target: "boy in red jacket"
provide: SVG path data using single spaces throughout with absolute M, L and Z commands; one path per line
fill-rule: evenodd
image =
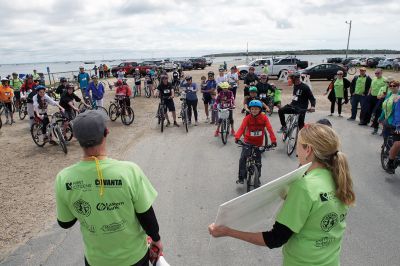
M 264 140 L 265 128 L 267 128 L 271 140 L 272 146 L 276 147 L 276 138 L 272 127 L 267 116 L 265 114 L 261 113 L 262 109 L 262 103 L 258 100 L 254 100 L 249 103 L 250 115 L 248 115 L 244 118 L 240 127 L 236 133 L 235 136 L 236 143 L 244 133 L 244 143 L 254 145 L 258 147 L 262 147 Z M 250 154 L 251 150 L 249 146 L 243 146 L 241 155 L 239 163 L 239 178 L 236 183 L 243 184 L 247 174 L 246 171 L 246 159 Z M 261 152 L 257 148 L 256 151 L 257 155 L 256 159 L 258 166 L 259 173 L 261 174 Z

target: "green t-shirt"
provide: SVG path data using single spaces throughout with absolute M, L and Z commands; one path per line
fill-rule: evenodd
M 355 94 L 358 95 L 363 95 L 365 91 L 366 77 L 367 76 L 362 77 L 364 76 L 359 76 L 357 79 L 355 87 Z
M 382 89 L 382 88 L 386 88 L 387 84 L 386 85 L 386 81 L 383 77 L 379 78 L 376 78 L 376 77 L 372 80 L 371 87 L 371 95 L 374 96 L 378 96 L 378 95 Z
M 281 90 L 277 88 L 275 88 L 274 97 L 274 103 L 282 102 L 281 101 Z
M 283 265 L 298 266 L 320 265 L 321 266 L 336 266 L 340 264 L 340 252 L 342 239 L 346 225 L 345 219 L 349 208 L 339 200 L 335 195 L 336 186 L 330 171 L 326 169 L 317 168 L 312 170 L 300 179 L 294 182 L 291 186 L 284 204 L 279 213 L 276 220 L 291 229 L 294 233 L 283 247 Z
M 104 190 L 101 197 L 100 192 L 100 180 L 97 173 L 95 161 L 81 161 L 62 170 L 57 176 L 55 186 L 56 193 L 57 215 L 58 220 L 65 222 L 72 221 L 75 217 L 79 220 L 85 248 L 85 255 L 90 265 L 130 265 L 134 264 L 144 257 L 148 249 L 145 233 L 136 217 L 135 212 L 142 213 L 148 210 L 156 198 L 157 194 L 148 179 L 137 165 L 131 162 L 104 159 L 99 161 L 103 177 Z
M 14 90 L 15 91 L 20 91 L 21 86 L 23 85 L 23 81 L 21 79 L 17 78 L 18 79 L 11 79 L 10 81 L 10 85 Z
M 344 83 L 343 79 L 336 79 L 334 85 L 334 90 L 336 99 L 337 98 L 344 98 Z

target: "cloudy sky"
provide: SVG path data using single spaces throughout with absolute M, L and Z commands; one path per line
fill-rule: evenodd
M 263 51 L 309 49 L 334 49 L 346 47 L 348 28 L 346 20 L 353 20 L 350 48 L 359 49 L 400 49 L 400 0 L 355 0 L 351 1 L 337 0 L 282 0 L 278 1 L 256 0 L 195 0 L 191 1 L 175 0 L 38 0 L 31 1 L 19 0 L 0 0 L 0 36 L 2 45 L 0 47 L 0 63 L 35 62 L 61 60 L 75 60 L 192 56 L 220 52 L 244 51 L 248 42 L 250 51 Z

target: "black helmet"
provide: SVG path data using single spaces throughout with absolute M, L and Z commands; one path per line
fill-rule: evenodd
M 185 77 L 185 80 L 192 80 L 192 76 L 189 75 Z
M 208 74 L 209 75 L 214 75 L 214 72 L 213 71 L 209 71 Z
M 67 79 L 65 77 L 61 77 L 60 79 L 60 83 L 65 82 L 67 82 Z
M 300 78 L 301 75 L 300 72 L 296 71 L 294 72 L 290 74 L 289 73 L 289 77 L 294 78 Z

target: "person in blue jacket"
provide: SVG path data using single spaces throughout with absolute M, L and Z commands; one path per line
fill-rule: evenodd
M 100 106 L 103 107 L 103 104 L 104 88 L 103 84 L 98 82 L 98 77 L 95 75 L 93 75 L 92 78 L 92 82 L 89 83 L 86 96 L 91 97 L 91 99 L 95 102 L 96 106 Z

